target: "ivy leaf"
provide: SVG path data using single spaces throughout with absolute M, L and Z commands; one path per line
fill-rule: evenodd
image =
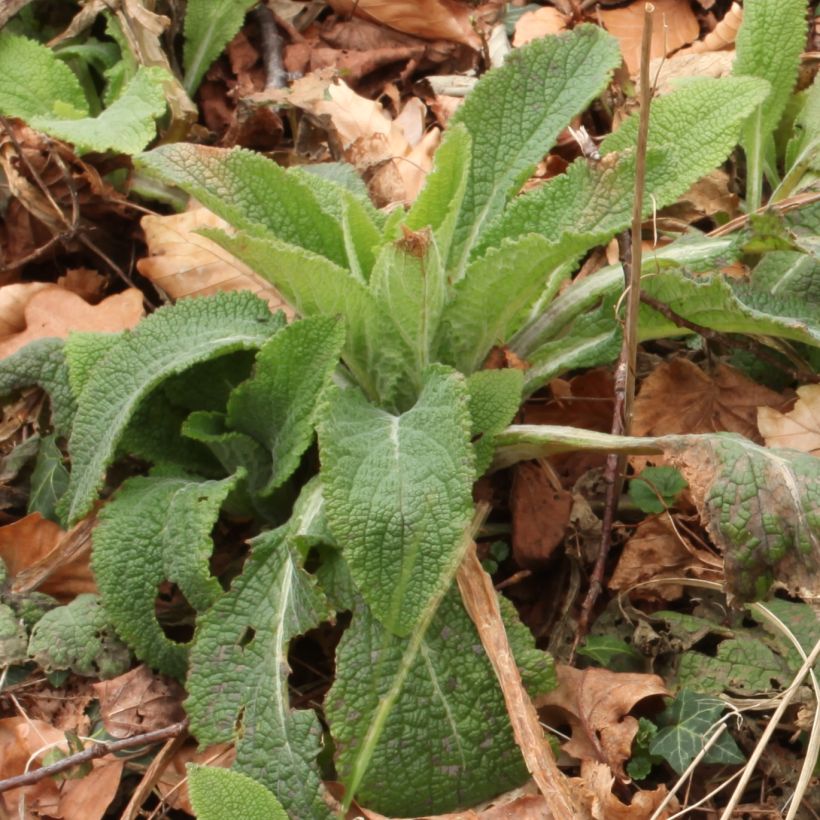
M 252 236 L 273 238 L 319 254 L 342 266 L 348 264 L 341 227 L 336 219 L 330 218 L 303 177 L 288 173 L 271 160 L 258 153 L 239 148 L 228 150 L 183 143 L 161 146 L 134 159 L 136 167 L 147 175 L 180 187 L 234 227 L 248 231 Z
M 180 373 L 193 365 L 237 350 L 259 348 L 281 325 L 281 318 L 272 317 L 265 302 L 247 293 L 225 293 L 210 297 L 182 300 L 175 305 L 161 308 L 145 319 L 132 331 L 124 332 L 102 361 L 93 370 L 78 400 L 78 407 L 69 444 L 72 466 L 69 487 L 58 508 L 59 515 L 73 524 L 88 512 L 103 481 L 105 470 L 113 458 L 117 443 L 143 398 L 168 377 Z
M 727 707 L 723 701 L 684 689 L 659 717 L 658 722 L 665 725 L 649 743 L 649 753 L 666 759 L 678 774 L 682 774 L 691 761 L 700 753 L 709 737 L 716 721 Z M 745 762 L 745 758 L 730 735 L 725 732 L 705 756 L 705 762 L 723 764 L 739 764 Z
M 589 636 L 583 645 L 577 651 L 578 655 L 588 658 L 601 667 L 618 672 L 642 672 L 646 666 L 644 656 L 631 645 L 619 638 L 609 635 Z
M 569 33 L 539 39 L 511 53 L 503 66 L 486 74 L 454 116 L 451 125 L 464 124 L 472 139 L 472 156 L 466 188 L 455 232 L 448 266 L 461 276 L 472 247 L 484 229 L 501 211 L 573 116 L 583 110 L 606 85 L 612 72 L 622 61 L 617 41 L 597 26 L 581 25 Z
M 291 324 L 275 335 L 262 347 L 257 357 L 253 377 L 233 390 L 228 402 L 227 421 L 230 427 L 253 438 L 270 452 L 272 457 L 272 472 L 260 492 L 268 494 L 283 484 L 297 468 L 302 455 L 312 440 L 318 403 L 337 364 L 345 336 L 344 324 L 335 317 L 314 317 Z
M 476 459 L 476 475 L 480 477 L 490 465 L 494 449 L 494 434 L 500 431 L 512 421 L 521 404 L 524 375 L 522 371 L 511 368 L 478 371 L 468 377 L 467 384 L 469 395 L 469 409 L 471 421 L 471 436 Z
M 67 605 L 55 608 L 45 613 L 33 627 L 28 650 L 31 659 L 47 672 L 59 670 L 70 670 L 81 676 L 105 679 L 117 677 L 127 671 L 131 662 L 130 652 L 118 637 L 97 595 L 82 593 Z
M 166 101 L 163 86 L 171 77 L 163 68 L 141 66 L 114 103 L 97 116 L 78 119 L 71 119 L 50 115 L 38 115 L 31 118 L 28 123 L 36 129 L 73 144 L 79 154 L 112 151 L 125 154 L 137 154 L 156 136 L 156 122 L 166 111 Z
M 105 609 L 121 637 L 132 647 L 139 658 L 165 673 L 177 677 L 184 676 L 189 646 L 169 639 L 157 619 L 155 604 L 158 585 L 167 580 L 177 584 L 193 608 L 199 612 L 211 606 L 222 591 L 218 580 L 211 575 L 209 564 L 213 546 L 210 535 L 222 504 L 237 482 L 236 476 L 219 481 L 204 481 L 173 476 L 134 477 L 126 481 L 115 498 L 102 508 L 93 537 L 92 565 Z
M 183 83 L 186 92 L 190 97 L 196 91 L 206 71 L 240 29 L 248 10 L 255 4 L 254 0 L 228 0 L 224 2 L 214 3 L 207 0 L 188 0 L 185 12 L 183 62 L 185 73 Z
M 243 572 L 218 602 L 199 618 L 191 657 L 186 706 L 193 732 L 201 744 L 237 741 L 236 769 L 264 784 L 276 794 L 292 817 L 330 818 L 331 814 L 322 799 L 322 787 L 315 759 L 320 749 L 322 728 L 313 710 L 291 710 L 288 692 L 288 650 L 291 639 L 317 626 L 329 613 L 325 600 L 303 568 L 292 539 L 308 528 L 316 509 L 315 496 L 319 489 L 314 485 L 304 492 L 291 523 L 280 529 L 262 534 L 252 542 L 252 554 Z
M 474 478 L 467 390 L 462 376 L 440 365 L 431 367 L 416 406 L 398 417 L 366 403 L 357 390 L 337 391 L 330 399 L 319 432 L 326 511 L 331 531 L 342 548 L 354 579 L 374 613 L 388 631 L 404 637 L 412 631 L 431 600 L 448 582 L 463 534 L 472 513 L 472 485 Z
M 70 432 L 76 410 L 75 396 L 70 384 L 69 371 L 65 356 L 65 346 L 63 340 L 54 338 L 42 338 L 32 342 L 11 355 L 0 361 L 0 396 L 6 396 L 16 390 L 34 385 L 41 387 L 49 396 L 51 403 L 52 422 L 57 433 L 66 437 Z
M 288 815 L 273 793 L 254 779 L 236 771 L 222 768 L 187 764 L 188 786 L 192 805 L 198 820 L 225 820 L 232 817 L 241 817 L 245 820 L 288 820 Z
M 428 816 L 471 806 L 521 784 L 528 775 L 512 734 L 501 691 L 477 634 L 453 586 L 445 596 L 431 620 L 403 639 L 387 633 L 365 605 L 359 604 L 337 650 L 336 679 L 325 700 L 326 714 L 337 749 L 337 767 L 348 790 L 360 803 L 389 816 Z
M 89 114 L 88 103 L 77 76 L 50 48 L 24 37 L 2 32 L 0 36 L 0 113 L 27 121 L 39 115 L 49 116 L 61 111 L 80 118 Z

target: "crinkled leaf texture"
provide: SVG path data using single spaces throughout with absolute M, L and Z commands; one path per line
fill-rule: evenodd
M 97 595 L 85 593 L 79 595 L 67 605 L 58 607 L 44 614 L 33 628 L 29 644 L 29 655 L 39 667 L 47 671 L 70 670 L 81 676 L 108 679 L 122 674 L 129 669 L 132 654 L 117 636 L 110 620 Z
M 265 302 L 248 293 L 226 293 L 210 297 L 182 300 L 175 305 L 159 309 L 140 323 L 133 331 L 125 331 L 92 371 L 78 400 L 78 407 L 69 444 L 72 466 L 69 488 L 60 505 L 59 514 L 71 524 L 88 512 L 104 479 L 104 471 L 113 459 L 118 441 L 143 399 L 162 382 L 194 365 L 238 350 L 259 348 L 283 324 L 282 316 L 272 316 Z
M 171 77 L 163 68 L 141 66 L 115 102 L 98 116 L 78 119 L 67 119 L 59 116 L 40 114 L 28 119 L 31 126 L 50 135 L 74 144 L 78 154 L 112 151 L 125 154 L 135 154 L 143 150 L 156 134 L 155 121 L 165 113 L 166 107 L 164 85 Z
M 725 585 L 730 598 L 742 603 L 766 596 L 775 582 L 795 595 L 816 602 L 820 597 L 820 459 L 795 450 L 764 448 L 734 434 L 665 436 L 643 438 L 607 435 L 565 427 L 524 425 L 512 426 L 497 435 L 496 466 L 507 466 L 518 461 L 576 450 L 587 450 L 641 454 L 663 453 L 685 476 L 701 517 L 715 543 L 724 551 Z
M 319 428 L 322 475 L 327 517 L 332 533 L 342 547 L 352 575 L 373 612 L 390 633 L 406 636 L 413 630 L 432 599 L 449 583 L 472 510 L 472 485 L 475 478 L 467 388 L 463 376 L 438 364 L 430 368 L 421 394 L 414 408 L 397 416 L 368 404 L 357 390 L 336 391 L 328 396 L 328 406 Z
M 259 782 L 239 772 L 222 768 L 188 764 L 188 786 L 192 805 L 199 820 L 230 820 L 230 818 L 243 818 L 243 820 L 288 820 L 288 816 L 274 794 Z
M 64 493 L 68 485 L 69 475 L 63 461 L 63 456 L 57 444 L 55 434 L 51 434 L 42 437 L 35 462 L 31 477 L 29 497 L 27 508 L 27 513 L 38 512 L 44 517 L 59 523 L 55 511 L 58 501 Z
M 314 317 L 293 323 L 272 337 L 261 349 L 257 356 L 253 376 L 234 390 L 228 400 L 227 423 L 231 428 L 250 437 L 268 450 L 272 459 L 271 472 L 260 492 L 266 494 L 281 486 L 297 468 L 302 455 L 312 440 L 318 403 L 337 364 L 345 336 L 344 324 L 337 317 Z
M 568 33 L 539 39 L 511 53 L 503 66 L 486 74 L 454 116 L 452 124 L 464 123 L 472 140 L 471 164 L 449 260 L 458 277 L 463 270 L 472 247 L 488 224 L 498 215 L 573 116 L 584 109 L 606 85 L 613 70 L 620 64 L 621 56 L 617 41 L 597 26 L 583 25 Z
M 100 511 L 99 522 L 94 531 L 92 565 L 105 609 L 121 637 L 133 648 L 138 657 L 164 673 L 180 678 L 185 674 L 189 646 L 166 637 L 154 608 L 158 585 L 167 580 L 177 584 L 188 602 L 197 611 L 203 611 L 213 604 L 222 592 L 219 581 L 210 574 L 209 561 L 213 548 L 211 533 L 224 500 L 237 483 L 236 476 L 214 482 L 174 476 L 134 477 L 125 482 L 116 496 Z
M 62 114 L 66 116 L 83 117 L 89 114 L 88 103 L 79 81 L 67 64 L 56 56 L 51 49 L 27 38 L 4 32 L 0 34 L 0 113 L 29 121 L 36 116 Z
M 16 390 L 34 385 L 41 387 L 49 396 L 51 403 L 52 422 L 57 433 L 66 437 L 70 432 L 76 410 L 75 396 L 71 388 L 63 341 L 55 338 L 44 338 L 33 341 L 20 350 L 0 361 L 0 395 L 4 396 Z
M 223 0 L 217 3 L 207 0 L 188 0 L 185 11 L 183 63 L 185 71 L 184 88 L 189 95 L 193 95 L 206 71 L 240 29 L 248 10 L 255 4 L 254 0 Z
M 426 816 L 474 805 L 522 783 L 528 775 L 512 734 L 501 691 L 474 626 L 464 609 L 454 586 L 444 596 L 433 617 L 407 639 L 388 634 L 362 602 L 356 606 L 350 627 L 337 648 L 336 679 L 326 699 L 326 713 L 337 748 L 337 766 L 346 786 L 360 804 L 391 816 Z M 531 637 L 513 614 L 516 627 L 511 628 L 511 643 L 524 654 L 525 677 L 535 693 L 555 686 L 549 657 L 533 649 Z
M 308 485 L 299 500 L 291 522 L 278 530 L 265 533 L 253 540 L 251 555 L 242 574 L 212 608 L 198 619 L 187 686 L 190 695 L 185 704 L 193 732 L 201 744 L 236 740 L 237 748 L 235 768 L 264 784 L 276 794 L 291 816 L 321 819 L 332 816 L 322 798 L 322 787 L 315 759 L 320 749 L 322 728 L 313 710 L 291 710 L 288 691 L 288 649 L 291 639 L 315 627 L 329 615 L 328 605 L 312 579 L 301 567 L 301 558 L 293 543 L 300 533 L 309 529 L 316 512 L 317 485 Z

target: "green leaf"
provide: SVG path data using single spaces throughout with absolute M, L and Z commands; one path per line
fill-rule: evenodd
M 455 114 L 451 124 L 464 123 L 471 137 L 472 151 L 469 175 L 449 260 L 457 278 L 462 274 L 471 249 L 487 225 L 497 216 L 551 146 L 561 129 L 602 91 L 621 59 L 617 41 L 597 26 L 581 25 L 569 33 L 538 39 L 509 55 L 504 65 L 487 73 Z
M 94 369 L 117 344 L 121 333 L 72 332 L 64 344 L 64 354 L 67 367 L 70 386 L 74 395 L 79 396 L 87 383 Z
M 448 258 L 454 230 L 466 189 L 471 158 L 471 139 L 469 133 L 463 125 L 457 124 L 447 129 L 440 145 L 435 154 L 433 168 L 426 178 L 424 187 L 409 210 L 404 225 L 413 232 L 428 228 L 433 231 L 442 259 Z
M 723 162 L 737 143 L 743 124 L 769 92 L 769 85 L 763 80 L 752 77 L 726 77 L 718 79 L 704 78 L 690 80 L 674 91 L 651 102 L 648 149 L 664 149 L 670 161 L 663 162 L 655 173 L 649 170 L 645 192 L 655 198 L 658 207 L 671 203 L 687 190 L 691 184 Z M 639 115 L 633 115 L 603 141 L 600 149 L 605 152 L 626 150 L 636 146 Z
M 284 298 L 303 316 L 344 316 L 347 334 L 342 358 L 365 393 L 373 400 L 389 400 L 401 369 L 401 363 L 395 361 L 395 352 L 383 345 L 386 318 L 381 313 L 373 296 L 363 283 L 346 270 L 324 258 L 273 239 L 265 239 L 242 235 L 231 237 L 221 232 L 209 232 L 205 234 L 275 285 Z
M 56 436 L 53 434 L 42 437 L 31 477 L 31 482 L 27 513 L 38 512 L 45 518 L 57 521 L 55 510 L 58 501 L 67 489 L 69 478 L 69 474 L 63 463 L 63 456 L 56 442 Z
M 167 580 L 177 584 L 188 602 L 198 612 L 212 605 L 222 592 L 219 582 L 210 572 L 209 563 L 213 547 L 210 535 L 224 500 L 237 483 L 236 476 L 218 482 L 172 476 L 133 477 L 125 482 L 116 497 L 100 510 L 98 527 L 94 530 L 92 565 L 104 606 L 119 634 L 134 650 L 138 657 L 166 674 L 181 678 L 185 673 L 188 645 L 171 640 L 165 634 L 157 618 L 155 606 L 158 585 Z
M 245 230 L 257 237 L 276 239 L 324 256 L 339 265 L 346 266 L 347 258 L 341 226 L 322 209 L 320 201 L 303 178 L 289 173 L 261 154 L 242 149 L 227 150 L 183 143 L 162 146 L 135 159 L 135 166 L 148 176 L 180 187 L 234 227 Z
M 588 636 L 583 646 L 578 649 L 577 654 L 590 659 L 599 666 L 618 672 L 640 672 L 644 670 L 646 665 L 644 656 L 632 646 L 621 639 L 611 635 Z
M 737 57 L 732 72 L 737 76 L 746 75 L 765 79 L 770 85 L 769 93 L 760 103 L 755 112 L 743 129 L 742 142 L 747 161 L 747 207 L 752 212 L 761 206 L 762 171 L 765 146 L 779 122 L 797 78 L 801 54 L 805 45 L 807 0 L 748 0 L 744 5 L 742 23 L 737 35 L 736 46 Z
M 326 512 L 331 530 L 342 547 L 353 578 L 375 615 L 391 633 L 408 636 L 431 601 L 449 581 L 466 526 L 472 513 L 472 485 L 474 478 L 467 390 L 462 377 L 442 366 L 431 367 L 419 400 L 413 408 L 398 417 L 366 403 L 357 390 L 337 391 L 330 399 L 319 433 Z
M 126 672 L 130 666 L 131 658 L 129 650 L 118 638 L 110 620 L 97 595 L 84 593 L 79 595 L 67 605 L 58 607 L 44 614 L 34 626 L 28 648 L 29 655 L 44 671 L 69 670 L 81 676 L 104 679 L 114 678 Z
M 281 486 L 297 468 L 302 455 L 309 445 L 313 437 L 318 402 L 329 383 L 330 377 L 337 364 L 345 336 L 344 324 L 334 317 L 314 317 L 291 324 L 269 340 L 258 353 L 253 377 L 235 389 L 228 402 L 227 420 L 230 427 L 251 437 L 270 451 L 272 458 L 272 470 L 261 492 L 266 495 Z
M 501 692 L 474 627 L 453 587 L 444 597 L 428 628 L 426 623 L 406 639 L 389 634 L 364 605 L 359 604 L 337 650 L 335 681 L 324 704 L 337 752 L 337 768 L 349 793 L 363 805 L 389 816 L 427 816 L 473 805 L 521 784 L 528 775 L 512 735 Z
M 687 484 L 678 470 L 669 466 L 647 467 L 637 477 L 630 479 L 628 495 L 641 511 L 651 514 L 660 514 L 673 504 L 680 493 L 686 488 Z
M 442 337 L 439 345 L 440 357 L 467 375 L 478 369 L 493 346 L 506 342 L 520 323 L 523 311 L 542 294 L 548 299 L 560 286 L 559 264 L 584 249 L 582 244 L 575 245 L 572 238 L 557 246 L 537 234 L 528 234 L 489 252 L 469 265 L 465 275 L 455 286 L 453 297 L 444 310 L 442 321 Z
M 72 460 L 72 471 L 68 490 L 61 502 L 59 513 L 70 523 L 75 522 L 89 510 L 103 481 L 105 468 L 111 463 L 118 441 L 142 399 L 164 380 L 196 364 L 237 350 L 259 348 L 281 323 L 271 315 L 265 302 L 247 293 L 227 293 L 182 301 L 173 306 L 161 308 L 140 323 L 135 330 L 124 332 L 117 343 L 93 372 L 79 398 L 69 449 Z
M 155 121 L 165 113 L 166 103 L 163 86 L 170 76 L 163 68 L 142 66 L 115 102 L 98 116 L 79 119 L 67 119 L 59 116 L 39 114 L 28 120 L 31 126 L 50 135 L 74 144 L 78 154 L 112 151 L 125 154 L 135 154 L 144 149 L 156 135 Z
M 649 747 L 659 729 L 649 720 L 642 717 L 638 719 L 639 727 L 633 742 L 632 755 L 626 767 L 628 775 L 635 780 L 643 780 L 650 774 L 653 764 L 661 759 L 650 754 Z
M 723 701 L 684 689 L 659 717 L 657 722 L 668 724 L 658 732 L 649 744 L 649 753 L 665 758 L 678 774 L 682 774 L 691 761 L 700 753 L 709 737 L 717 720 L 727 707 Z M 745 762 L 745 758 L 730 735 L 725 732 L 705 756 L 705 762 L 723 764 L 739 764 Z
M 204 0 L 188 0 L 185 11 L 183 63 L 185 72 L 183 83 L 186 93 L 192 96 L 198 87 L 206 71 L 240 29 L 244 21 L 247 11 L 255 4 L 254 0 L 231 0 L 215 3 Z
M 434 360 L 434 343 L 447 296 L 446 276 L 435 240 L 428 229 L 424 230 L 410 237 L 385 245 L 382 249 L 373 271 L 370 290 L 384 319 L 379 342 L 384 348 L 393 350 L 402 368 L 395 399 L 399 407 L 410 406 L 419 395 L 425 370 Z
M 523 374 L 519 369 L 508 369 L 484 370 L 474 373 L 467 378 L 467 385 L 469 396 L 469 409 L 471 420 L 471 434 L 476 460 L 476 475 L 480 477 L 490 465 L 494 449 L 494 434 L 500 431 L 511 422 L 518 410 L 522 400 Z
M 245 820 L 288 820 L 288 815 L 273 793 L 254 779 L 239 772 L 228 769 L 187 764 L 188 786 L 192 805 L 198 820 L 224 820 L 241 817 Z
M 28 659 L 28 647 L 29 639 L 24 625 L 13 609 L 5 603 L 0 603 L 0 655 L 3 659 L 4 668 L 23 663 Z
M 198 620 L 191 657 L 186 706 L 193 731 L 201 745 L 236 740 L 237 746 L 236 768 L 267 786 L 277 795 L 291 816 L 323 818 L 332 816 L 322 800 L 321 782 L 315 759 L 320 749 L 322 728 L 313 710 L 291 710 L 288 692 L 288 648 L 292 639 L 315 627 L 329 614 L 326 602 L 310 576 L 305 573 L 292 540 L 309 522 L 302 521 L 259 536 L 252 543 L 252 554 L 244 570 L 223 597 Z M 301 501 L 308 508 L 317 487 L 313 487 Z
M 502 595 L 498 594 L 498 599 L 500 611 L 511 648 L 524 685 L 531 699 L 556 689 L 557 683 L 554 659 L 549 653 L 535 647 L 535 639 L 529 628 L 522 623 L 514 604 Z
M 71 70 L 51 49 L 27 38 L 4 32 L 0 34 L 0 111 L 3 115 L 20 118 L 27 122 L 39 115 L 47 116 L 54 115 L 58 104 L 64 110 L 72 110 L 77 118 L 85 116 L 89 113 L 88 103 L 79 81 Z
M 33 385 L 41 387 L 48 394 L 51 401 L 52 422 L 57 433 L 62 436 L 67 436 L 71 429 L 76 408 L 75 397 L 70 385 L 69 370 L 66 363 L 64 341 L 54 338 L 44 338 L 33 341 L 20 350 L 0 361 L 0 396 L 5 396 L 19 389 Z

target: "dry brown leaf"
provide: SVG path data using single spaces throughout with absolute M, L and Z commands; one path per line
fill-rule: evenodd
M 0 796 L 0 814 L 5 817 L 53 817 L 65 820 L 101 820 L 117 791 L 125 760 L 111 756 L 92 761 L 92 772 L 80 779 L 71 778 L 58 781 L 53 778 L 45 778 L 36 784 L 3 792 Z M 41 750 L 55 747 L 68 751 L 64 733 L 44 722 L 24 717 L 13 717 L 0 720 L 0 760 L 2 764 L 0 775 L 4 778 L 22 774 L 30 757 L 36 754 L 36 763 L 30 765 L 28 770 L 36 769 L 42 760 Z M 26 808 L 22 812 L 22 800 Z
M 634 673 L 616 673 L 599 667 L 580 670 L 564 665 L 557 665 L 558 685 L 556 689 L 537 698 L 536 705 L 548 724 L 557 725 L 568 722 L 573 736 L 561 747 L 570 755 L 582 761 L 587 760 L 605 763 L 620 780 L 625 782 L 629 780 L 624 770 L 624 764 L 631 757 L 633 740 L 638 730 L 638 720 L 628 714 L 638 703 L 646 698 L 670 695 L 660 676 Z
M 556 548 L 561 544 L 570 519 L 573 498 L 571 493 L 563 489 L 549 465 L 536 462 L 522 462 L 515 467 L 510 497 L 510 505 L 512 520 L 512 549 L 515 560 L 520 567 L 536 569 L 548 562 Z
M 433 40 L 440 39 L 463 43 L 474 48 L 479 48 L 482 42 L 473 28 L 472 17 L 473 12 L 469 5 L 448 0 L 329 0 L 329 4 L 337 14 L 347 16 L 354 14 L 406 33 Z
M 503 694 L 513 733 L 528 770 L 533 777 L 553 814 L 557 817 L 576 817 L 583 820 L 583 815 L 576 812 L 567 779 L 558 768 L 532 702 L 525 690 L 509 644 L 501 616 L 497 596 L 490 576 L 482 569 L 473 545 L 467 552 L 457 572 L 457 581 L 464 605 L 475 625 L 488 659 L 493 667 Z
M 197 751 L 196 743 L 190 743 L 178 750 L 160 776 L 157 782 L 157 790 L 165 803 L 172 808 L 194 816 L 194 812 L 190 802 L 187 785 L 187 764 L 192 763 L 229 769 L 233 764 L 235 757 L 235 749 L 232 744 L 222 743 Z
M 758 406 L 783 407 L 787 400 L 779 394 L 751 380 L 735 369 L 719 363 L 712 375 L 707 374 L 689 360 L 679 358 L 662 363 L 643 382 L 635 402 L 632 430 L 636 436 L 654 436 L 672 434 L 714 433 L 719 431 L 734 432 L 761 444 L 756 422 Z
M 520 47 L 536 39 L 559 33 L 567 28 L 570 19 L 554 7 L 545 6 L 536 10 L 527 12 L 521 16 L 516 24 L 512 43 L 513 47 Z
M 0 339 L 0 358 L 5 358 L 36 339 L 48 337 L 66 338 L 71 331 L 104 332 L 111 333 L 134 327 L 143 316 L 143 299 L 139 290 L 132 288 L 121 293 L 110 296 L 97 305 L 91 306 L 78 295 L 57 286 L 49 286 L 32 294 L 24 308 L 25 329 Z
M 90 541 L 88 537 L 90 519 L 81 520 L 72 530 L 66 532 L 57 524 L 35 512 L 0 528 L 0 557 L 6 565 L 9 575 L 14 581 L 12 589 L 17 593 L 35 588 L 62 601 L 70 600 L 82 593 L 98 591 L 89 566 Z M 36 571 L 40 583 L 33 585 L 26 581 L 26 574 Z
M 173 300 L 188 296 L 209 294 L 221 291 L 247 290 L 266 300 L 272 311 L 284 309 L 289 319 L 293 317 L 292 310 L 272 285 L 214 242 L 196 232 L 204 228 L 215 228 L 229 231 L 231 226 L 206 208 L 200 207 L 183 213 L 164 216 L 148 215 L 141 219 L 149 254 L 137 262 L 138 271 L 160 288 Z
M 45 289 L 55 287 L 51 284 L 43 282 L 32 282 L 30 283 L 17 283 L 0 287 L 0 341 L 8 338 L 25 330 L 26 326 L 25 309 L 35 294 Z
M 699 25 L 688 0 L 653 0 L 655 9 L 651 50 L 651 58 L 667 56 L 683 46 L 695 40 L 699 35 Z M 619 42 L 624 59 L 630 74 L 636 74 L 640 67 L 640 45 L 642 36 L 644 16 L 644 3 L 632 3 L 628 5 L 608 9 L 600 8 L 598 13 L 604 26 Z
M 798 399 L 792 410 L 784 414 L 771 407 L 759 407 L 757 417 L 758 426 L 767 447 L 791 448 L 820 457 L 820 384 L 803 385 L 797 389 Z
M 67 269 L 65 274 L 57 279 L 57 286 L 72 292 L 78 295 L 91 304 L 97 304 L 103 295 L 106 284 L 106 278 L 94 270 L 85 268 Z
M 644 790 L 636 792 L 628 805 L 624 803 L 613 793 L 612 789 L 615 779 L 606 764 L 590 761 L 583 761 L 581 768 L 581 779 L 590 792 L 592 799 L 591 814 L 597 820 L 649 820 L 666 797 L 667 789 L 663 784 L 652 791 Z M 664 820 L 677 808 L 675 803 L 661 814 L 656 820 Z
M 663 216 L 672 216 L 690 224 L 704 217 L 709 217 L 722 212 L 733 218 L 739 213 L 739 198 L 737 194 L 730 190 L 731 180 L 730 175 L 721 169 L 715 169 L 692 185 L 688 191 L 680 197 L 676 203 L 663 209 Z
M 649 517 L 640 522 L 634 533 L 626 543 L 608 585 L 612 590 L 629 590 L 637 584 L 658 579 L 676 577 L 689 577 L 721 581 L 723 561 L 707 551 L 692 544 L 680 529 L 676 530 L 668 515 Z M 648 593 L 665 601 L 677 600 L 683 595 L 683 588 L 678 584 L 655 584 L 648 590 L 642 590 L 644 598 Z
M 679 53 L 669 58 L 660 57 L 650 61 L 650 78 L 655 84 L 654 90 L 657 95 L 661 95 L 671 92 L 680 80 L 696 77 L 720 78 L 731 74 L 735 56 L 734 51 L 703 52 L 689 52 Z
M 116 678 L 99 682 L 92 687 L 100 704 L 101 717 L 107 732 L 114 738 L 123 738 L 163 728 L 184 719 L 182 701 L 185 696 L 184 690 L 177 682 L 154 673 L 143 664 Z
M 742 22 L 743 12 L 741 5 L 737 2 L 733 2 L 731 6 L 722 19 L 715 25 L 714 29 L 705 36 L 703 40 L 697 41 L 681 53 L 716 51 L 729 48 L 735 43 L 737 33 Z

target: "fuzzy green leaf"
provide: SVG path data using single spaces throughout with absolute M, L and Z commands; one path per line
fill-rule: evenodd
M 29 498 L 27 512 L 38 512 L 45 518 L 57 521 L 55 510 L 58 501 L 64 493 L 68 486 L 69 474 L 63 462 L 63 456 L 56 442 L 56 436 L 53 434 L 42 437 L 31 477 Z
M 126 481 L 115 498 L 102 508 L 94 534 L 92 564 L 105 608 L 118 632 L 141 659 L 169 675 L 182 677 L 185 671 L 188 646 L 168 639 L 158 621 L 155 606 L 158 585 L 167 580 L 177 584 L 191 606 L 198 612 L 208 608 L 222 592 L 219 581 L 210 574 L 209 561 L 213 548 L 210 535 L 224 500 L 237 483 L 236 476 L 220 481 L 204 481 L 172 476 L 134 477 Z
M 337 750 L 337 767 L 348 789 L 363 805 L 390 816 L 427 816 L 473 805 L 521 784 L 528 775 L 514 740 L 503 700 L 493 672 L 474 627 L 453 587 L 444 597 L 428 628 L 416 630 L 408 639 L 390 635 L 360 602 L 337 650 L 335 683 L 326 697 L 325 710 Z
M 236 228 L 245 230 L 257 237 L 274 237 L 279 241 L 295 245 L 324 256 L 342 266 L 346 266 L 347 260 L 343 235 L 339 222 L 328 216 L 317 197 L 303 178 L 289 173 L 261 154 L 241 149 L 226 150 L 183 143 L 177 143 L 161 147 L 137 157 L 134 164 L 145 174 L 181 188 Z
M 131 662 L 130 652 L 117 636 L 110 620 L 97 595 L 85 593 L 79 595 L 69 604 L 55 608 L 44 614 L 33 628 L 28 651 L 32 659 L 45 671 L 70 670 L 81 676 L 105 679 L 117 677 L 127 671 Z
M 472 156 L 466 189 L 455 232 L 448 265 L 460 276 L 473 246 L 482 232 L 504 207 L 573 116 L 583 110 L 606 85 L 612 72 L 622 61 L 617 41 L 597 26 L 583 25 L 568 33 L 539 39 L 511 53 L 503 66 L 486 74 L 453 117 L 452 124 L 464 123 L 472 141 Z
M 244 820 L 288 820 L 288 815 L 273 793 L 260 783 L 242 773 L 227 769 L 188 764 L 188 786 L 192 805 L 198 820 L 227 820 L 240 817 Z
M 0 603 L 0 655 L 3 659 L 3 665 L 8 667 L 25 662 L 28 658 L 28 637 L 25 627 L 13 609 L 4 603 Z
M 328 399 L 328 410 L 320 426 L 320 444 L 326 513 L 331 530 L 342 547 L 352 575 L 375 615 L 391 633 L 409 635 L 432 599 L 449 580 L 464 531 L 472 512 L 472 485 L 474 478 L 467 390 L 462 377 L 442 366 L 431 367 L 417 405 L 398 417 L 366 403 L 356 390 L 338 391 Z
M 228 402 L 227 422 L 232 428 L 251 437 L 269 450 L 273 459 L 272 471 L 262 491 L 267 494 L 280 486 L 297 468 L 302 455 L 312 440 L 318 402 L 336 366 L 345 337 L 344 325 L 336 317 L 314 317 L 290 324 L 262 347 L 257 357 L 253 377 L 235 389 Z
M 215 3 L 210 0 L 188 0 L 186 7 L 184 27 L 185 43 L 183 53 L 183 62 L 185 73 L 183 84 L 187 95 L 193 95 L 206 71 L 240 29 L 248 10 L 255 5 L 255 0 L 225 0 Z
M 113 458 L 118 441 L 140 403 L 162 381 L 196 364 L 237 350 L 259 348 L 278 327 L 281 320 L 272 317 L 265 302 L 247 293 L 227 293 L 214 296 L 180 301 L 176 305 L 162 308 L 141 322 L 135 330 L 123 332 L 117 343 L 93 371 L 80 397 L 69 446 L 72 463 L 71 482 L 58 512 L 72 524 L 88 511 L 103 481 L 105 470 Z
M 30 39 L 3 32 L 0 36 L 0 113 L 30 122 L 36 116 L 65 116 L 83 117 L 89 114 L 88 103 L 79 81 L 69 67 L 49 48 Z
M 726 77 L 718 79 L 703 78 L 689 81 L 674 91 L 651 102 L 648 149 L 664 149 L 670 160 L 661 164 L 656 172 L 649 171 L 645 190 L 654 197 L 659 207 L 671 203 L 689 188 L 691 184 L 723 162 L 737 143 L 743 124 L 770 91 L 765 80 L 753 77 Z M 602 142 L 601 150 L 605 152 L 627 150 L 636 146 L 639 115 L 633 115 Z
M 469 395 L 469 409 L 471 420 L 471 434 L 476 460 L 476 475 L 480 477 L 490 465 L 494 449 L 494 434 L 500 431 L 510 423 L 521 405 L 524 376 L 521 370 L 509 368 L 506 369 L 483 370 L 472 374 L 467 380 Z
M 186 710 L 191 720 L 192 730 L 201 744 L 236 740 L 238 746 L 235 768 L 259 781 L 276 793 L 291 816 L 317 818 L 331 817 L 321 797 L 322 789 L 315 758 L 320 748 L 322 729 L 313 710 L 291 710 L 288 691 L 288 650 L 291 639 L 315 627 L 329 614 L 326 602 L 310 576 L 305 573 L 291 539 L 310 523 L 301 519 L 309 519 L 314 487 L 300 501 L 302 507 L 288 526 L 263 534 L 252 542 L 252 554 L 244 570 L 226 594 L 198 620 L 190 666 Z
M 34 385 L 41 387 L 48 394 L 51 401 L 52 422 L 57 433 L 66 437 L 70 432 L 76 410 L 75 396 L 70 385 L 69 369 L 66 362 L 64 341 L 54 338 L 44 338 L 33 341 L 20 350 L 0 361 L 0 396 L 5 396 L 16 390 Z
M 166 109 L 166 101 L 163 88 L 171 76 L 162 68 L 141 66 L 134 78 L 130 81 L 116 101 L 98 116 L 79 119 L 68 119 L 52 115 L 37 115 L 28 120 L 31 126 L 50 135 L 74 144 L 78 154 L 112 151 L 125 154 L 137 154 L 157 135 L 155 121 L 163 115 Z

